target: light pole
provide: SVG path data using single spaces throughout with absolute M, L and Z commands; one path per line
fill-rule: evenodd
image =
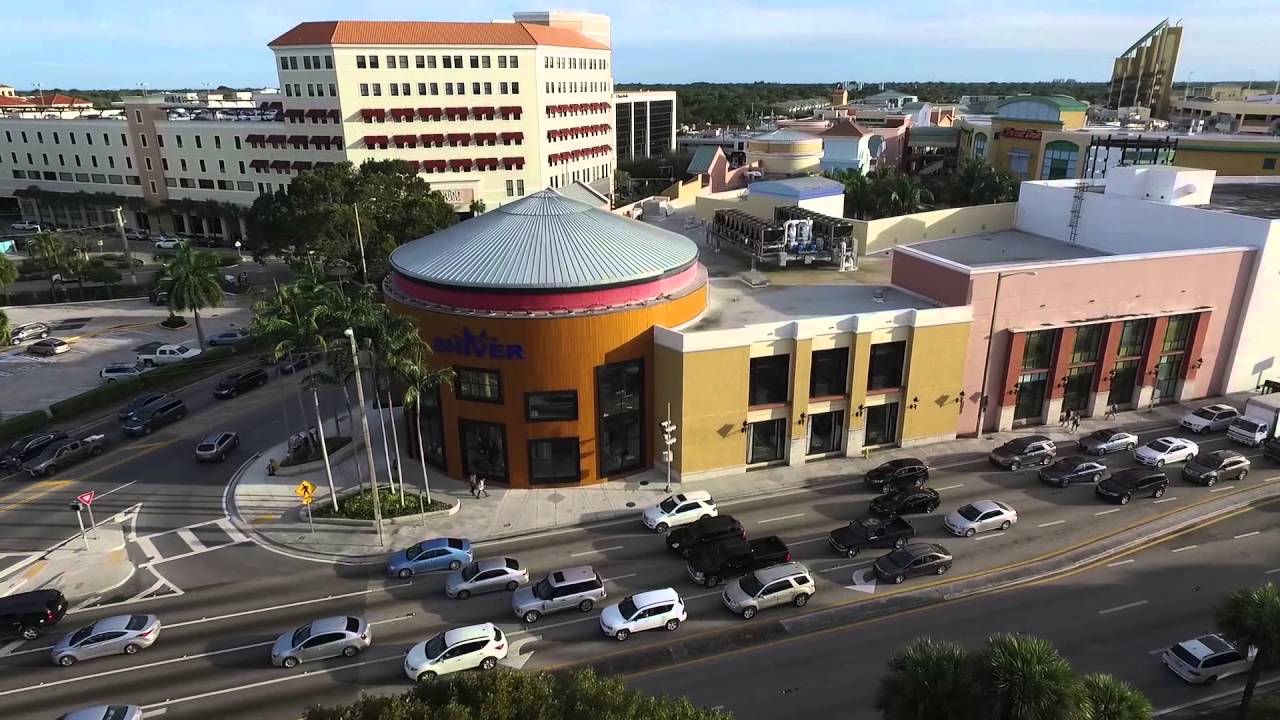
M 1192 77 L 1194 76 L 1194 71 L 1189 71 L 1188 74 L 1186 83 L 1188 83 L 1184 89 L 1184 100 L 1188 99 L 1190 95 Z
M 238 258 L 242 263 L 244 259 L 243 254 L 241 249 L 243 244 L 238 240 L 233 244 L 237 251 Z
M 343 332 L 349 341 L 352 353 L 358 400 L 361 410 L 362 428 L 365 442 L 373 504 L 374 520 L 377 531 L 380 546 L 384 544 L 382 521 L 374 461 L 374 455 L 369 426 L 367 411 L 360 372 L 358 352 L 353 328 L 348 328 Z
M 667 419 L 659 424 L 663 437 L 664 447 L 662 457 L 666 465 L 666 483 L 665 492 L 671 493 L 671 467 L 674 459 L 673 446 L 676 444 L 677 440 L 674 436 L 677 426 L 671 422 L 670 411 L 670 403 L 667 403 Z
M 115 207 L 114 213 L 117 230 L 121 240 L 130 275 L 131 284 L 137 285 L 137 281 L 135 268 L 127 235 L 125 230 L 121 207 Z
M 359 202 L 352 202 L 354 212 L 357 236 L 361 262 L 362 276 L 364 283 L 368 285 L 368 278 L 364 244 L 360 219 L 359 206 Z M 369 199 L 376 201 L 376 198 Z
M 987 387 L 990 363 L 990 356 L 994 339 L 994 331 L 998 310 L 998 303 L 1001 286 L 1003 278 L 1019 275 L 1038 276 L 1038 271 L 1019 271 L 1007 273 L 998 273 L 997 281 L 993 300 L 990 323 L 981 384 L 979 390 L 979 404 L 975 429 L 975 435 L 981 435 L 984 418 L 988 404 Z

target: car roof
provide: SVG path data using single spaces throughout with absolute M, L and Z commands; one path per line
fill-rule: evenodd
M 506 569 L 508 558 L 504 557 L 494 557 L 477 560 L 475 564 L 479 571 L 484 571 L 496 569 Z
M 1014 448 L 1025 447 L 1037 442 L 1048 441 L 1048 437 L 1041 435 L 1028 435 L 1010 440 L 1002 446 Z
M 125 714 L 118 717 L 133 717 L 127 713 L 131 711 L 138 710 L 138 706 L 126 705 L 116 705 L 98 705 L 90 707 L 78 709 L 64 715 L 60 716 L 61 720 L 104 720 L 109 717 L 117 717 L 117 715 L 107 715 L 113 710 L 117 708 L 125 708 Z
M 1238 451 L 1222 449 L 1224 450 L 1218 450 L 1208 453 L 1206 457 L 1218 460 L 1227 460 L 1243 456 Z
M 913 457 L 893 459 L 883 463 L 881 467 L 894 468 L 894 469 L 906 467 L 922 466 L 926 463 L 921 459 Z
M 638 607 L 645 607 L 666 602 L 674 602 L 680 599 L 679 594 L 672 588 L 664 588 L 653 590 L 636 593 L 631 596 L 632 602 Z
M 691 501 L 711 501 L 712 497 L 708 491 L 698 490 L 678 494 L 673 496 L 678 502 Z
M 797 562 L 790 562 L 772 566 L 755 571 L 754 575 L 759 582 L 766 585 L 777 580 L 790 577 L 801 574 L 811 575 L 810 571 L 803 565 Z
M 231 431 L 217 431 L 219 432 L 214 432 L 207 435 L 201 440 L 200 444 L 216 444 L 219 439 L 224 435 L 229 435 Z
M 904 546 L 902 549 L 913 557 L 919 557 L 923 555 L 935 552 L 950 556 L 950 554 L 945 548 L 940 545 L 932 543 L 912 543 Z
M 0 597 L 0 608 L 29 607 L 42 607 L 54 601 L 62 599 L 62 593 L 55 589 L 36 590 Z
M 494 626 L 492 622 L 449 629 L 444 635 L 444 640 L 447 647 L 451 647 L 458 644 L 476 640 L 492 638 Z
M 133 613 L 128 615 L 123 615 L 113 616 L 101 619 L 94 623 L 92 627 L 95 632 L 117 631 L 126 629 L 130 620 L 134 617 Z
M 1004 510 L 1005 508 L 995 501 L 989 500 L 980 500 L 969 503 L 974 509 L 980 512 L 986 512 L 992 510 Z
M 583 566 L 572 567 L 554 571 L 548 575 L 549 580 L 551 584 L 556 586 L 587 581 L 595 578 L 596 574 L 592 566 Z
M 1237 409 L 1232 406 L 1224 404 L 1211 404 L 1200 409 L 1211 410 L 1216 412 L 1229 411 L 1234 411 Z
M 1179 642 L 1180 645 L 1200 660 L 1213 655 L 1237 648 L 1220 635 L 1216 634 L 1208 634 L 1190 640 Z
M 334 616 L 314 620 L 309 624 L 311 629 L 311 636 L 323 633 L 334 632 L 345 632 L 348 620 L 348 616 Z
M 1165 475 L 1164 471 L 1155 468 L 1135 467 L 1123 469 L 1113 474 L 1112 478 L 1124 480 L 1134 480 L 1150 476 L 1159 475 Z

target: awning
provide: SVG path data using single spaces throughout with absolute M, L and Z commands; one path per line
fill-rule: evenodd
M 254 159 L 250 161 L 250 167 L 255 168 L 265 168 L 269 166 L 269 161 L 264 159 Z
M 509 140 L 518 142 L 522 142 L 523 138 L 523 133 L 518 131 L 512 132 L 504 132 L 500 134 L 500 136 L 504 142 Z
M 560 134 L 560 130 L 555 129 L 547 130 L 547 136 L 548 140 L 554 140 L 558 138 Z
M 425 107 L 423 108 L 418 108 L 418 113 L 421 118 L 426 119 L 430 119 L 434 118 L 437 119 L 443 116 L 443 108 L 437 108 Z
M 416 160 L 407 160 L 403 162 L 406 162 L 414 172 L 417 172 L 420 163 Z
M 331 109 L 327 111 L 329 118 L 335 121 L 340 121 L 340 113 L 338 109 Z
M 264 142 L 264 135 L 260 134 L 251 134 L 246 136 L 245 141 L 250 144 L 259 144 Z
M 292 170 L 311 170 L 313 163 L 310 161 L 293 161 L 292 166 Z
M 497 133 L 488 132 L 484 133 L 475 133 L 473 136 L 477 144 L 487 143 L 496 144 L 498 136 Z
M 304 116 L 304 110 L 296 108 L 293 108 L 286 110 L 284 114 L 288 118 L 300 118 Z
M 443 160 L 425 160 L 421 163 L 424 170 L 428 172 L 437 171 L 444 171 L 447 167 L 447 161 Z
M 319 146 L 323 145 L 326 146 L 330 145 L 334 138 L 330 136 L 310 136 L 310 142 L 312 145 Z
M 524 157 L 504 157 L 501 161 L 504 166 L 509 169 L 514 168 L 522 168 L 524 164 Z
M 340 150 L 344 145 L 344 140 L 342 136 L 332 136 L 332 144 L 337 146 Z
M 288 169 L 291 165 L 290 161 L 286 160 L 273 160 L 270 165 L 272 169 Z
M 447 136 L 448 143 L 452 146 L 456 146 L 458 144 L 466 145 L 469 141 L 471 137 L 469 133 L 449 133 Z
M 503 106 L 499 108 L 499 113 L 505 118 L 514 115 L 518 120 L 522 110 L 520 106 Z
M 375 118 L 381 120 L 385 118 L 385 110 L 381 109 L 372 109 L 366 108 L 361 110 L 361 117 L 367 121 Z
M 259 109 L 267 109 L 270 107 L 271 103 L 267 102 L 260 102 L 259 107 Z
M 473 164 L 470 159 L 452 159 L 448 161 L 451 168 L 456 169 L 469 169 Z
M 283 110 L 283 103 L 278 101 L 274 101 L 270 103 L 270 108 L 276 110 Z
M 481 170 L 488 169 L 497 169 L 499 162 L 495 156 L 494 158 L 477 158 L 475 161 L 476 166 Z
M 365 145 L 370 147 L 378 145 L 386 145 L 388 141 L 388 136 L 365 136 L 364 139 Z
M 325 117 L 329 114 L 330 110 L 320 109 L 310 109 L 305 112 L 307 118 L 320 118 Z
M 420 136 L 423 144 L 428 147 L 433 146 L 440 147 L 444 146 L 445 140 L 445 136 L 442 134 L 423 134 Z
M 407 119 L 411 119 L 415 116 L 416 112 L 413 108 L 397 108 L 390 110 L 390 113 L 393 118 Z
M 394 142 L 398 144 L 404 144 L 412 146 L 416 146 L 418 139 L 417 134 L 409 134 L 405 135 L 397 135 L 393 136 Z
M 465 118 L 468 113 L 468 108 L 464 107 L 450 107 L 445 109 L 445 115 L 452 119 L 458 117 Z
M 476 117 L 485 117 L 489 119 L 492 119 L 495 113 L 495 108 L 491 106 L 478 106 L 471 109 L 472 114 Z
M 309 140 L 308 136 L 304 135 L 294 135 L 288 137 L 288 142 L 292 144 L 298 144 L 296 143 L 306 144 Z
M 266 137 L 266 142 L 274 144 L 286 142 L 286 137 L 283 135 L 270 135 Z
M 333 166 L 335 164 L 333 162 L 323 161 L 318 161 L 314 163 L 314 169 L 318 170 L 329 167 Z

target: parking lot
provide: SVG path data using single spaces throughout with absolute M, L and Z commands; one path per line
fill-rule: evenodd
M 26 349 L 30 342 L 0 350 L 0 419 L 47 408 L 50 404 L 103 384 L 98 372 L 111 363 L 134 362 L 140 349 L 166 343 L 182 343 L 194 347 L 198 341 L 194 324 L 173 331 L 158 325 L 169 315 L 165 307 L 152 305 L 146 298 L 112 301 L 8 308 L 11 324 L 15 326 L 31 322 L 43 322 L 51 326 L 50 337 L 62 338 L 70 344 L 71 351 L 50 357 L 33 356 Z M 201 312 L 202 324 L 206 337 L 231 329 L 247 326 L 251 318 L 247 298 L 228 297 L 224 306 Z

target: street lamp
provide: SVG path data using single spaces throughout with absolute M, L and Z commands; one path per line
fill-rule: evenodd
M 998 305 L 1001 286 L 1003 278 L 1019 275 L 1025 275 L 1033 277 L 1038 276 L 1038 271 L 1018 271 L 1006 273 L 998 273 L 997 282 L 993 300 L 990 323 L 981 384 L 979 390 L 979 404 L 975 429 L 975 435 L 981 435 L 983 422 L 988 402 L 987 387 L 990 363 L 990 356 L 994 339 L 994 331 L 998 310 Z
M 670 402 L 667 405 L 667 419 L 660 423 L 660 427 L 663 437 L 664 449 L 662 453 L 662 458 L 666 465 L 666 483 L 665 492 L 671 493 L 671 467 L 674 459 L 673 448 L 677 441 L 674 436 L 677 426 L 671 422 L 670 413 Z
M 233 244 L 237 251 L 238 258 L 242 263 L 244 259 L 241 249 L 242 247 L 242 242 L 238 240 Z
M 363 236 L 360 220 L 359 207 L 359 202 L 353 202 L 352 205 L 354 210 L 357 236 L 361 262 L 362 274 L 365 284 L 368 284 L 368 277 Z M 367 199 L 371 201 L 376 201 L 377 197 L 372 197 Z
M 361 378 L 357 346 L 353 328 L 348 328 L 342 333 L 348 338 L 352 353 L 358 400 L 361 410 L 362 428 L 365 442 L 373 504 L 374 520 L 380 546 L 385 544 L 383 534 L 382 520 L 372 445 L 365 399 Z

